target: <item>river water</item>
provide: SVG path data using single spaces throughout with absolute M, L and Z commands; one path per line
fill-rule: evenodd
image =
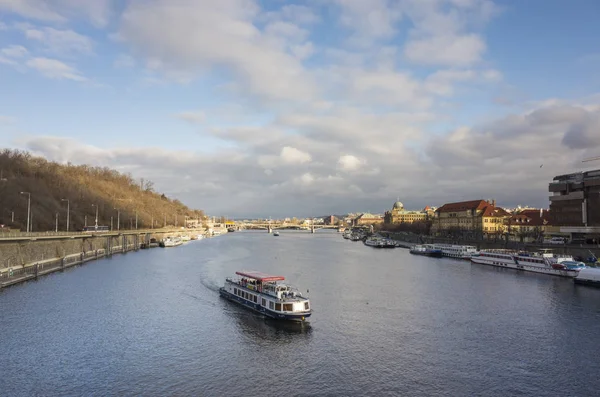
M 148 396 L 181 395 L 214 396 L 593 396 L 600 390 L 598 364 L 600 349 L 600 290 L 574 285 L 571 280 L 475 265 L 462 261 L 411 256 L 405 249 L 379 250 L 343 239 L 339 233 L 320 231 L 315 234 L 283 231 L 278 238 L 263 232 L 238 232 L 190 243 L 176 248 L 154 249 L 103 259 L 0 291 L 0 396 L 77 396 L 81 395 Z M 241 269 L 278 273 L 309 294 L 315 313 L 305 325 L 286 325 L 264 319 L 219 297 L 218 290 L 226 277 Z

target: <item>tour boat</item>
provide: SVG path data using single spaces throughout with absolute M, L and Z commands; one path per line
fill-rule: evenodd
M 581 269 L 586 268 L 585 263 L 574 261 L 571 255 L 553 254 L 547 250 L 541 250 L 537 252 L 525 252 L 497 249 L 499 250 L 481 250 L 478 255 L 471 258 L 472 263 L 488 265 L 532 272 L 567 277 L 576 277 Z
M 311 315 L 312 311 L 309 299 L 303 296 L 299 291 L 288 284 L 278 282 L 286 279 L 282 276 L 271 275 L 256 271 L 237 271 L 235 278 L 226 278 L 224 286 L 219 289 L 220 295 L 229 300 L 237 303 L 256 312 L 263 314 L 274 319 L 282 320 L 303 321 Z
M 409 252 L 412 254 L 417 255 L 421 255 L 433 257 L 442 257 L 442 250 L 433 248 L 432 246 L 428 244 L 423 244 L 425 245 L 416 245 L 411 247 Z
M 432 248 L 438 250 L 442 250 L 442 256 L 469 260 L 473 256 L 477 254 L 477 248 L 473 246 L 463 245 L 439 244 L 432 244 Z

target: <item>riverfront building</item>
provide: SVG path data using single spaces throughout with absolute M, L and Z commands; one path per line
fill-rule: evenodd
M 572 241 L 583 241 L 600 237 L 600 170 L 592 170 L 594 171 L 580 172 L 556 176 L 549 185 L 550 198 L 550 210 L 552 222 L 561 226 L 561 232 L 570 234 Z
M 482 200 L 472 200 L 445 204 L 436 210 L 433 219 L 431 232 L 435 235 L 443 235 L 451 233 L 459 233 L 473 237 L 482 236 L 499 235 L 505 233 L 505 220 L 509 218 L 510 214 L 502 208 L 496 206 L 495 200 L 490 201 Z
M 393 204 L 391 211 L 386 211 L 384 217 L 384 224 L 395 224 L 406 223 L 411 224 L 415 222 L 425 222 L 428 218 L 428 212 L 433 213 L 428 206 L 423 211 L 411 211 L 405 210 L 403 205 L 399 200 Z

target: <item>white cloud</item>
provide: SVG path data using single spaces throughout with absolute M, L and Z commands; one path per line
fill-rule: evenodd
M 206 116 L 204 112 L 200 111 L 188 111 L 186 112 L 182 112 L 175 115 L 178 118 L 186 121 L 190 123 L 194 123 L 197 124 L 202 123 L 206 120 Z
M 259 12 L 257 5 L 251 0 L 223 0 L 216 2 L 200 2 L 189 0 L 181 0 L 175 4 L 169 0 L 157 0 L 150 3 L 130 2 L 122 16 L 117 38 L 131 47 L 134 52 L 148 61 L 150 68 L 168 76 L 186 76 L 181 81 L 188 81 L 216 68 L 232 71 L 238 82 L 233 86 L 238 92 L 251 93 L 263 98 L 274 100 L 311 100 L 315 94 L 316 86 L 297 59 L 288 53 L 281 45 L 302 30 L 292 28 L 290 23 L 269 33 L 261 32 L 253 23 Z
M 19 45 L 10 45 L 10 46 L 3 48 L 0 52 L 1 53 L 6 56 L 10 58 L 22 58 L 28 55 L 29 54 L 28 50 L 24 47 Z
M 312 158 L 310 154 L 289 146 L 284 146 L 281 151 L 280 156 L 283 162 L 290 164 L 301 164 L 305 163 L 310 162 Z
M 444 36 L 439 36 L 412 41 L 408 43 L 405 49 L 405 53 L 408 59 L 414 62 L 432 65 L 437 65 L 466 66 L 480 61 L 483 53 L 486 49 L 486 45 L 482 38 L 474 34 L 457 36 L 452 35 Z
M 130 55 L 124 54 L 120 54 L 115 60 L 112 65 L 116 68 L 132 68 L 136 66 L 136 62 L 134 58 Z
M 61 30 L 48 27 L 37 29 L 30 28 L 25 30 L 24 33 L 27 38 L 42 43 L 48 52 L 61 55 L 72 53 L 90 54 L 93 53 L 93 44 L 91 39 L 72 30 Z
M 97 26 L 105 26 L 108 22 L 111 12 L 111 8 L 112 0 L 95 0 L 91 1 L 73 0 L 0 0 L 0 10 L 11 13 L 17 14 L 23 17 L 50 22 L 65 22 L 73 18 L 85 18 L 89 20 Z
M 357 170 L 363 166 L 365 162 L 357 157 L 352 155 L 341 155 L 338 161 L 338 164 L 341 169 L 345 171 L 353 171 Z
M 46 77 L 53 79 L 65 79 L 83 82 L 87 80 L 78 70 L 62 62 L 55 59 L 38 57 L 30 59 L 26 62 L 26 66 L 39 72 Z
M 373 40 L 392 37 L 396 31 L 395 25 L 402 16 L 402 13 L 398 7 L 392 6 L 388 0 L 373 0 L 369 1 L 357 0 L 335 0 L 336 4 L 341 7 L 341 14 L 340 21 L 343 26 L 356 31 L 356 35 L 353 37 L 354 43 L 363 45 L 367 44 Z

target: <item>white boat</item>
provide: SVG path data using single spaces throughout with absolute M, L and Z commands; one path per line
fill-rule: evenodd
M 183 243 L 180 237 L 167 237 L 163 242 L 164 247 L 173 247 L 181 245 Z
M 365 245 L 370 246 L 376 248 L 394 248 L 396 247 L 395 243 L 388 239 L 380 237 L 373 236 L 366 239 L 364 242 Z
M 181 238 L 182 242 L 186 242 L 191 240 L 191 237 L 188 235 L 185 235 L 181 236 Z
M 273 234 L 273 236 L 279 236 L 280 235 L 278 231 L 274 231 Z
M 229 300 L 237 303 L 256 312 L 260 313 L 272 318 L 280 320 L 303 321 L 311 315 L 312 311 L 309 299 L 305 297 L 295 288 L 288 284 L 278 283 L 286 279 L 282 276 L 270 275 L 255 271 L 238 271 L 235 278 L 226 278 L 224 286 L 219 289 L 220 295 Z
M 422 245 L 415 245 L 410 248 L 409 252 L 412 254 L 416 255 L 420 255 L 434 257 L 442 257 L 442 251 L 439 249 L 435 249 L 429 244 L 424 244 Z
M 525 252 L 506 250 L 481 250 L 478 255 L 471 257 L 471 262 L 477 264 L 481 264 L 513 269 L 565 277 L 575 277 L 579 274 L 580 270 L 585 268 L 585 264 L 573 260 L 572 256 L 561 254 L 553 254 L 547 250 L 541 250 L 537 252 Z
M 200 240 L 204 238 L 204 235 L 202 234 L 198 234 L 196 237 L 197 240 Z
M 575 284 L 591 285 L 590 286 L 600 287 L 600 269 L 596 268 L 586 268 L 579 271 L 578 275 L 574 279 Z
M 442 251 L 442 256 L 468 260 L 469 259 L 478 252 L 476 247 L 472 246 L 464 245 L 438 244 L 432 244 L 433 249 Z

